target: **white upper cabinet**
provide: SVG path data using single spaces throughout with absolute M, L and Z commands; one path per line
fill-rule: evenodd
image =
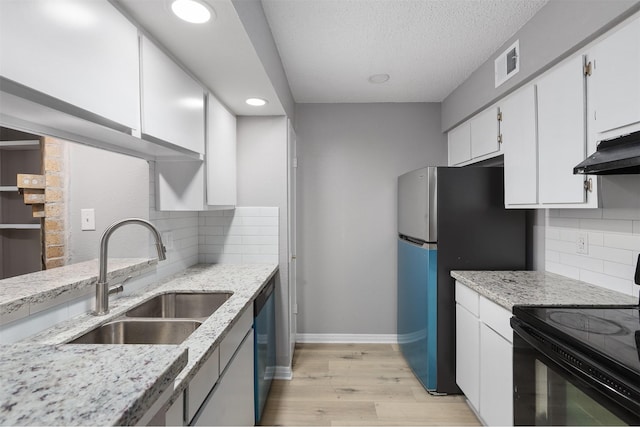
M 504 100 L 501 104 L 502 120 L 501 124 L 502 142 L 502 149 L 504 153 L 505 195 L 505 206 L 532 205 L 537 204 L 538 182 L 537 143 L 536 114 L 536 95 L 534 85 L 529 85 Z
M 69 105 L 80 108 L 71 112 L 86 119 L 107 123 L 111 122 L 131 130 L 140 130 L 138 38 L 137 29 L 106 0 L 31 0 L 27 1 L 2 1 L 0 17 L 0 75 L 29 89 L 48 95 L 48 103 L 62 101 L 58 107 L 69 110 Z M 98 118 L 86 114 L 82 110 L 95 114 Z
M 150 41 L 146 37 L 142 37 L 141 47 L 142 89 L 142 138 L 157 142 L 167 142 L 182 148 L 198 153 L 205 153 L 205 134 L 204 89 L 170 58 Z
M 471 146 L 470 123 L 466 122 L 448 132 L 448 143 L 449 165 L 452 166 L 465 162 L 471 159 Z
M 207 202 L 208 206 L 229 208 L 235 206 L 237 201 L 236 180 L 236 116 L 230 113 L 213 95 L 208 94 L 207 123 L 206 167 L 207 175 Z
M 637 18 L 626 24 L 598 43 L 589 52 L 589 60 L 592 65 L 592 74 L 588 80 L 592 97 L 593 111 L 592 123 L 596 133 L 602 133 L 619 129 L 626 126 L 640 123 L 640 18 Z M 601 139 L 617 136 L 615 131 L 603 138 L 597 137 Z M 630 133 L 621 129 L 617 134 Z
M 585 119 L 586 115 L 584 74 L 583 69 L 584 61 L 582 56 L 577 56 L 547 74 L 537 82 L 538 123 L 539 175 L 539 199 L 542 204 L 578 204 L 586 202 L 586 193 L 584 189 L 584 175 L 573 175 L 573 167 L 586 158 L 586 133 Z
M 498 115 L 499 111 L 497 105 L 485 110 L 474 117 L 470 120 L 471 136 L 471 158 L 478 158 L 489 154 L 498 152 L 501 148 L 498 140 L 499 136 L 499 126 Z

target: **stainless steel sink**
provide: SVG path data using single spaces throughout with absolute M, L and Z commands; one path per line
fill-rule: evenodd
M 146 318 L 179 318 L 202 319 L 210 316 L 231 297 L 232 293 L 228 292 L 216 292 L 214 293 L 167 293 L 159 295 L 131 309 L 125 313 L 125 317 Z
M 200 326 L 202 322 L 191 320 L 144 320 L 122 319 L 107 323 L 90 331 L 69 343 L 70 344 L 180 344 L 192 333 Z

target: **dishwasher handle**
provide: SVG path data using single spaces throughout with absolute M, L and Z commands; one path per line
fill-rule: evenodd
M 275 280 L 272 278 L 264 288 L 260 292 L 256 298 L 254 302 L 254 318 L 257 317 L 263 307 L 267 302 L 269 298 L 273 293 L 275 288 Z

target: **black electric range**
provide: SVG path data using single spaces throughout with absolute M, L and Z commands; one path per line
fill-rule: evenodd
M 513 374 L 514 378 L 514 425 L 640 425 L 640 305 L 514 306 L 511 322 L 514 332 Z M 640 256 L 635 279 L 640 285 Z

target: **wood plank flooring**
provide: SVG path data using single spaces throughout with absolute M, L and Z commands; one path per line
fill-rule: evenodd
M 263 415 L 262 425 L 301 426 L 319 425 L 330 426 L 349 426 L 400 425 L 404 426 L 425 425 L 481 425 L 466 403 L 463 396 L 433 396 L 428 394 L 415 377 L 401 355 L 397 345 L 385 344 L 297 344 L 293 364 L 293 381 L 274 381 Z

